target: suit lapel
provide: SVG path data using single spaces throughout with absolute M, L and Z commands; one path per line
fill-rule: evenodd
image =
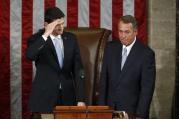
M 55 48 L 52 41 L 50 37 L 48 37 L 47 42 L 47 43 L 50 47 L 52 54 L 54 57 L 56 63 L 52 65 L 55 67 L 57 68 L 55 69 L 59 69 L 60 67 L 58 60 L 58 59 Z
M 62 37 L 64 50 L 64 53 L 63 66 L 62 68 L 60 68 L 60 66 L 58 62 L 58 59 L 55 48 L 52 41 L 50 37 L 48 37 L 48 40 L 47 40 L 50 47 L 53 55 L 55 59 L 55 60 L 57 63 L 60 69 L 62 69 L 64 68 L 65 64 L 65 61 L 67 52 L 66 52 L 68 48 L 67 49 L 68 44 L 67 46 L 68 42 L 67 44 L 68 40 L 68 38 L 63 32 Z
M 121 68 L 122 56 L 122 44 L 120 44 L 119 49 L 116 51 L 120 51 L 120 54 L 116 56 L 118 56 L 118 61 L 121 62 L 117 64 L 119 64 L 118 68 L 120 68 L 117 70 L 121 72 Z M 117 54 L 118 54 L 118 53 L 117 52 Z
M 55 48 L 53 43 L 50 37 L 49 36 L 47 41 L 51 49 L 52 53 L 55 58 L 55 59 L 58 63 L 58 60 Z
M 66 61 L 65 63 L 66 59 L 67 52 L 68 46 L 68 39 L 67 34 L 66 36 L 64 32 L 62 35 L 63 45 L 64 49 L 64 53 L 63 66 L 64 68 Z

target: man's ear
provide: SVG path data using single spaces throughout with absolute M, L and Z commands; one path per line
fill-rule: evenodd
M 137 35 L 138 34 L 138 30 L 136 28 L 135 30 L 135 34 Z
M 48 22 L 44 22 L 44 26 L 45 28 L 48 24 Z

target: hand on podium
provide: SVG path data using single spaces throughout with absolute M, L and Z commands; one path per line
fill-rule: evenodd
M 85 103 L 83 102 L 79 102 L 78 101 L 77 106 L 85 106 Z
M 124 111 L 114 111 L 113 114 L 113 119 L 129 119 L 129 118 L 128 114 Z M 132 119 L 134 119 L 133 117 Z

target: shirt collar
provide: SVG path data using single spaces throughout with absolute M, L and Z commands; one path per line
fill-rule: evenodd
M 127 46 L 123 45 L 123 49 L 126 48 L 127 50 L 127 55 L 128 55 L 136 40 L 136 37 L 135 37 L 133 42 L 129 45 Z
M 56 37 L 57 38 L 61 39 L 61 35 L 55 36 L 51 34 L 50 33 L 50 37 L 53 41 Z

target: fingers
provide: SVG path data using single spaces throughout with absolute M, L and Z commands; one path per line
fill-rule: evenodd
M 50 23 L 45 26 L 45 30 L 47 27 L 47 29 L 51 29 L 53 32 L 53 28 L 54 29 L 56 25 L 60 24 L 60 25 L 64 23 L 64 18 L 60 18 L 62 19 L 57 19 Z
M 85 103 L 83 102 L 79 102 L 78 101 L 77 106 L 85 106 Z
M 63 24 L 64 24 L 64 18 L 59 18 L 61 19 L 57 19 L 50 23 L 46 23 L 45 26 L 45 31 L 44 35 L 47 37 L 52 33 L 56 26 L 60 24 L 60 25 Z
M 58 23 L 56 24 L 64 24 L 64 18 L 61 18 L 54 21 Z
M 52 22 L 52 24 L 56 24 L 55 25 L 59 24 L 63 24 L 64 22 L 64 18 L 59 18 L 61 19 L 57 19 Z

